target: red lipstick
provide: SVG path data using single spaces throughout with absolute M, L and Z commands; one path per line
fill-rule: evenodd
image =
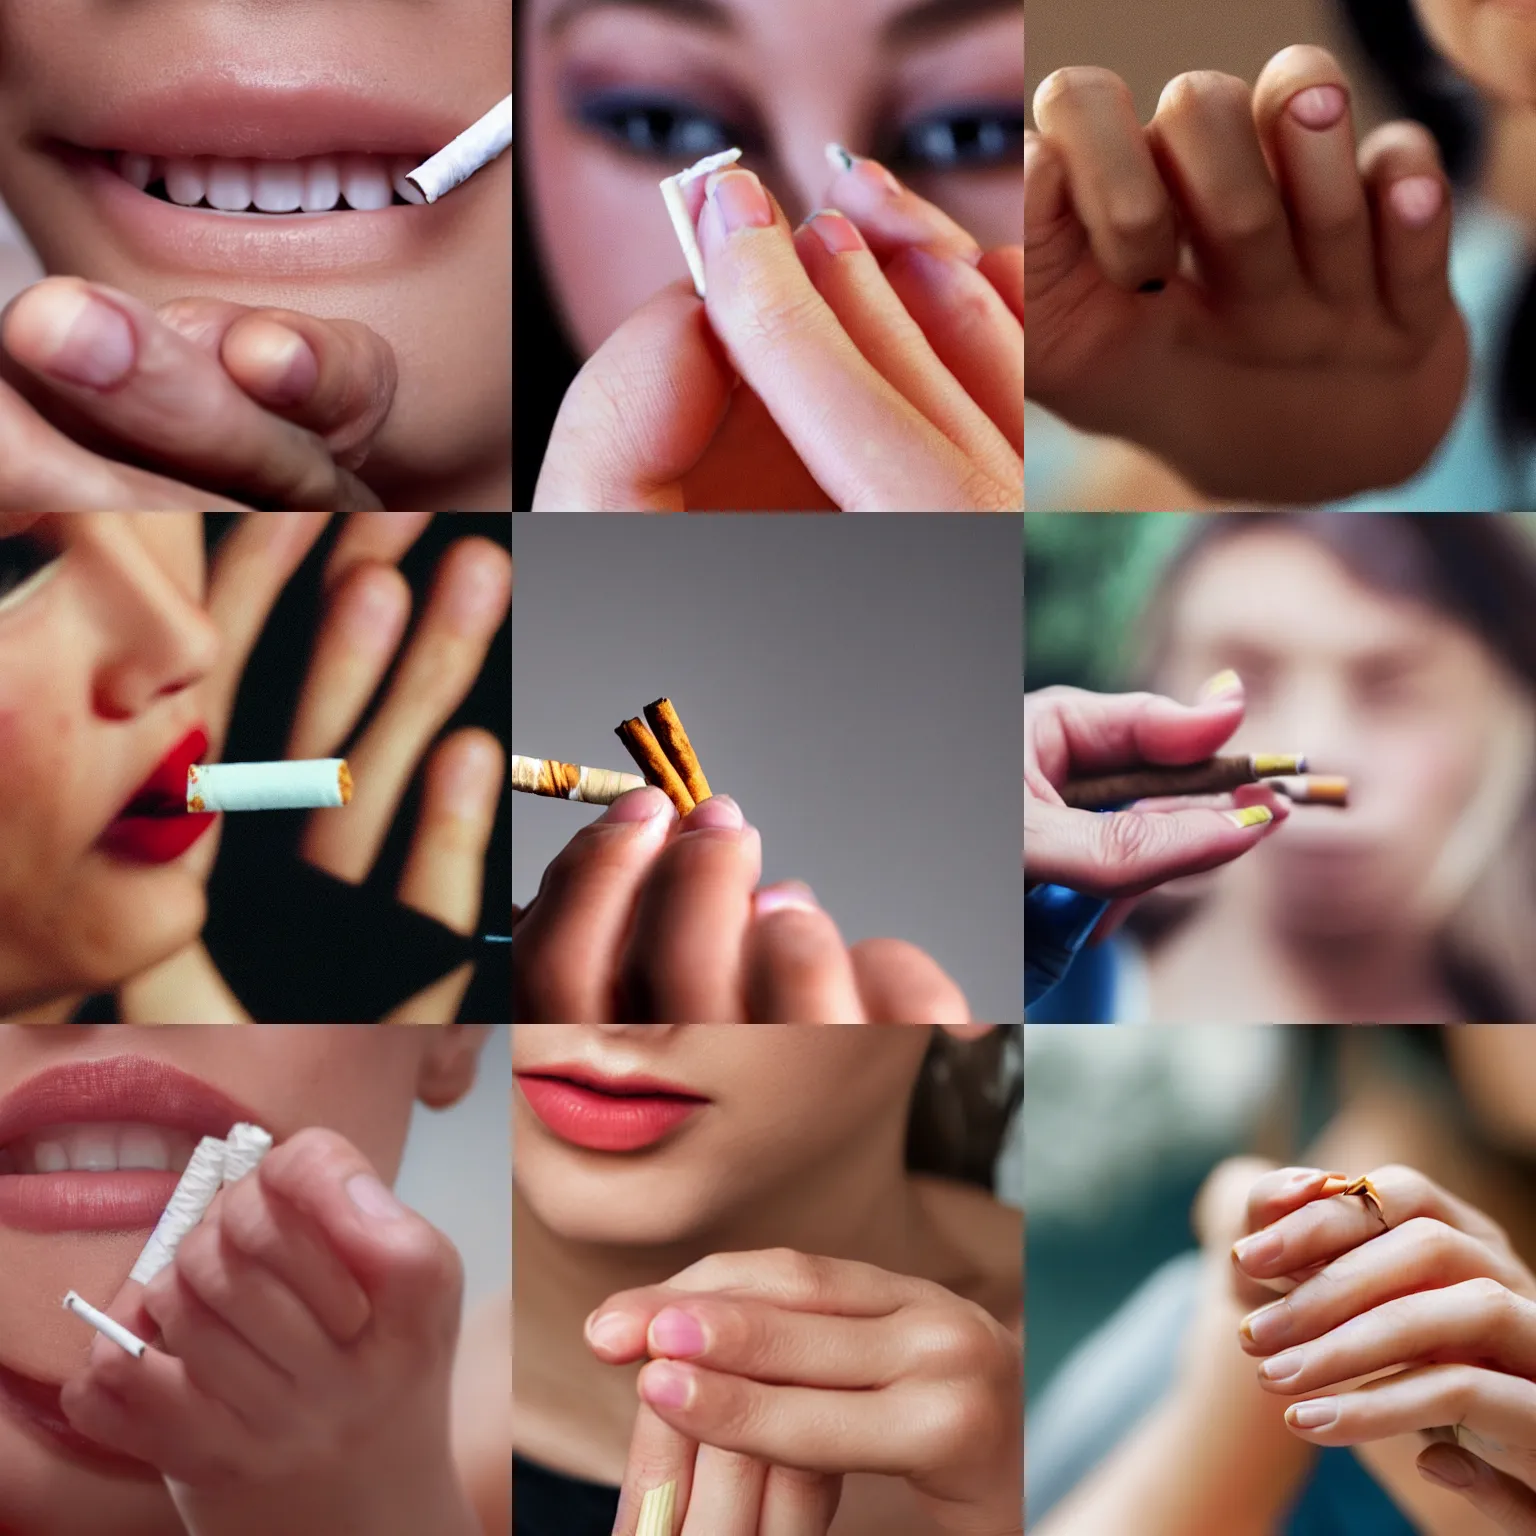
M 209 742 L 206 730 L 199 725 L 191 730 L 166 755 L 130 798 L 103 834 L 98 844 L 108 853 L 133 862 L 159 865 L 177 859 L 212 826 L 215 813 L 186 813 L 186 770 L 206 754 Z
M 682 1087 L 643 1075 L 607 1078 L 589 1068 L 576 1064 L 545 1067 L 516 1074 L 519 1088 L 533 1113 L 552 1133 L 568 1143 L 593 1151 L 614 1152 L 638 1151 L 659 1143 L 709 1102 L 706 1098 Z

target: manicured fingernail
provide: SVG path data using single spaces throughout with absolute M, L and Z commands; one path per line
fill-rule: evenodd
M 632 1325 L 624 1314 L 613 1312 L 604 1313 L 598 1312 L 589 1317 L 584 1329 L 585 1335 L 590 1342 L 598 1347 L 613 1350 L 621 1346 L 628 1336 Z
M 1438 179 L 1426 176 L 1407 177 L 1393 184 L 1388 193 L 1388 199 L 1394 211 L 1404 224 L 1415 230 L 1427 227 L 1439 214 L 1444 203 L 1444 187 Z
M 1238 1240 L 1233 1246 L 1233 1253 L 1239 1264 L 1246 1267 L 1271 1263 L 1279 1259 L 1284 1251 L 1284 1241 L 1280 1235 L 1272 1231 L 1264 1231 Z
M 824 209 L 811 214 L 807 220 L 805 227 L 811 230 L 830 254 L 838 255 L 869 249 L 858 228 L 842 212 L 832 209 Z
M 695 1377 L 692 1370 L 668 1361 L 659 1361 L 648 1365 L 640 1376 L 640 1392 L 647 1402 L 659 1407 L 686 1408 L 690 1404 L 694 1393 Z
M 757 892 L 754 899 L 756 918 L 763 918 L 773 913 L 790 910 L 818 912 L 822 910 L 812 889 L 801 881 L 784 881 L 773 887 Z
M 1340 121 L 1347 109 L 1348 101 L 1346 94 L 1338 85 L 1319 85 L 1302 91 L 1290 101 L 1289 109 L 1293 117 L 1305 128 L 1320 131 L 1330 128 Z
M 706 1347 L 705 1335 L 699 1322 L 690 1314 L 678 1308 L 669 1307 L 662 1310 L 652 1321 L 648 1336 L 651 1347 L 659 1353 L 685 1358 L 691 1358 L 702 1354 Z
M 1274 814 L 1268 806 L 1255 805 L 1224 813 L 1235 826 L 1241 829 L 1245 829 L 1266 824 L 1274 820 Z
M 1277 1383 L 1289 1380 L 1300 1374 L 1305 1362 L 1304 1352 L 1291 1350 L 1264 1361 L 1260 1368 L 1260 1373 L 1266 1380 Z
M 854 155 L 839 143 L 833 142 L 827 145 L 824 152 L 830 167 L 839 175 L 850 172 L 856 172 L 859 178 L 873 189 L 892 196 L 900 196 L 904 191 L 903 186 L 895 176 L 876 161 Z
M 1269 1350 L 1285 1342 L 1292 1329 L 1292 1310 L 1287 1302 L 1283 1300 L 1268 1305 L 1257 1310 L 1244 1319 L 1240 1327 L 1240 1332 L 1252 1345 L 1261 1350 Z
M 706 199 L 715 205 L 726 232 L 734 232 L 749 228 L 766 228 L 774 223 L 773 210 L 760 180 L 754 173 L 737 167 L 712 173 L 706 182 Z
M 1222 670 L 1205 681 L 1200 687 L 1197 698 L 1199 703 L 1207 703 L 1241 696 L 1244 690 L 1242 680 L 1236 671 L 1230 668 Z
M 398 1220 L 408 1214 L 407 1207 L 402 1204 L 383 1183 L 371 1174 L 357 1174 L 348 1180 L 345 1187 L 348 1195 L 356 1207 L 366 1215 L 375 1219 L 389 1221 Z
M 84 285 L 57 288 L 50 293 L 41 319 L 44 326 L 40 349 L 48 372 L 65 382 L 105 390 L 121 383 L 132 371 L 136 353 L 134 334 L 128 318 L 116 307 L 95 295 Z
M 611 803 L 599 819 L 603 824 L 622 824 L 651 821 L 675 814 L 674 806 L 663 791 L 650 784 L 623 794 Z
M 1336 1398 L 1326 1397 L 1295 1404 L 1286 1410 L 1286 1418 L 1295 1428 L 1318 1429 L 1333 1424 L 1338 1416 L 1338 1402 Z
M 1462 1452 L 1449 1446 L 1439 1445 L 1430 1448 L 1418 1463 L 1419 1471 L 1432 1481 L 1456 1490 L 1471 1488 L 1476 1478 L 1475 1470 L 1469 1458 Z
M 682 820 L 681 833 L 686 833 L 703 829 L 717 829 L 740 831 L 745 825 L 745 818 L 738 804 L 728 795 L 714 795 L 700 803 Z
M 239 342 L 241 382 L 270 404 L 297 405 L 310 397 L 318 382 L 318 362 L 306 339 L 296 331 L 273 321 L 253 320 L 241 330 Z

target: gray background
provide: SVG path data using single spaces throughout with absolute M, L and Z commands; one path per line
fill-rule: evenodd
M 1018 518 L 954 515 L 653 517 L 616 514 L 513 516 L 513 752 L 635 771 L 613 728 L 665 693 L 675 701 L 715 792 L 730 793 L 764 835 L 764 883 L 794 876 L 810 883 L 850 944 L 872 936 L 900 937 L 925 949 L 959 982 L 977 1019 L 1008 1023 L 1020 1017 L 1022 986 L 1021 528 Z M 513 900 L 531 901 L 543 869 L 580 826 L 598 817 L 601 809 L 516 793 L 512 796 Z

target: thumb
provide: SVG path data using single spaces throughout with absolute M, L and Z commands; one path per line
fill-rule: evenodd
M 534 498 L 534 511 L 683 511 L 680 479 L 701 459 L 726 414 L 736 377 L 688 281 L 671 284 L 639 309 L 589 359 L 565 396 L 550 438 Z

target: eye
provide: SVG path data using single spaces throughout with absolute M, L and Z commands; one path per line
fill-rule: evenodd
M 611 93 L 577 102 L 574 115 L 581 124 L 631 154 L 659 161 L 693 161 L 738 145 L 749 149 L 748 138 L 735 127 L 682 101 L 653 95 Z
M 37 533 L 29 533 L 0 538 L 0 605 L 4 603 L 37 575 L 62 557 L 62 551 Z
M 927 116 L 901 129 L 890 157 L 893 166 L 932 171 L 984 169 L 1006 164 L 1022 165 L 1024 124 L 1022 106 L 982 106 L 971 108 L 953 108 Z

